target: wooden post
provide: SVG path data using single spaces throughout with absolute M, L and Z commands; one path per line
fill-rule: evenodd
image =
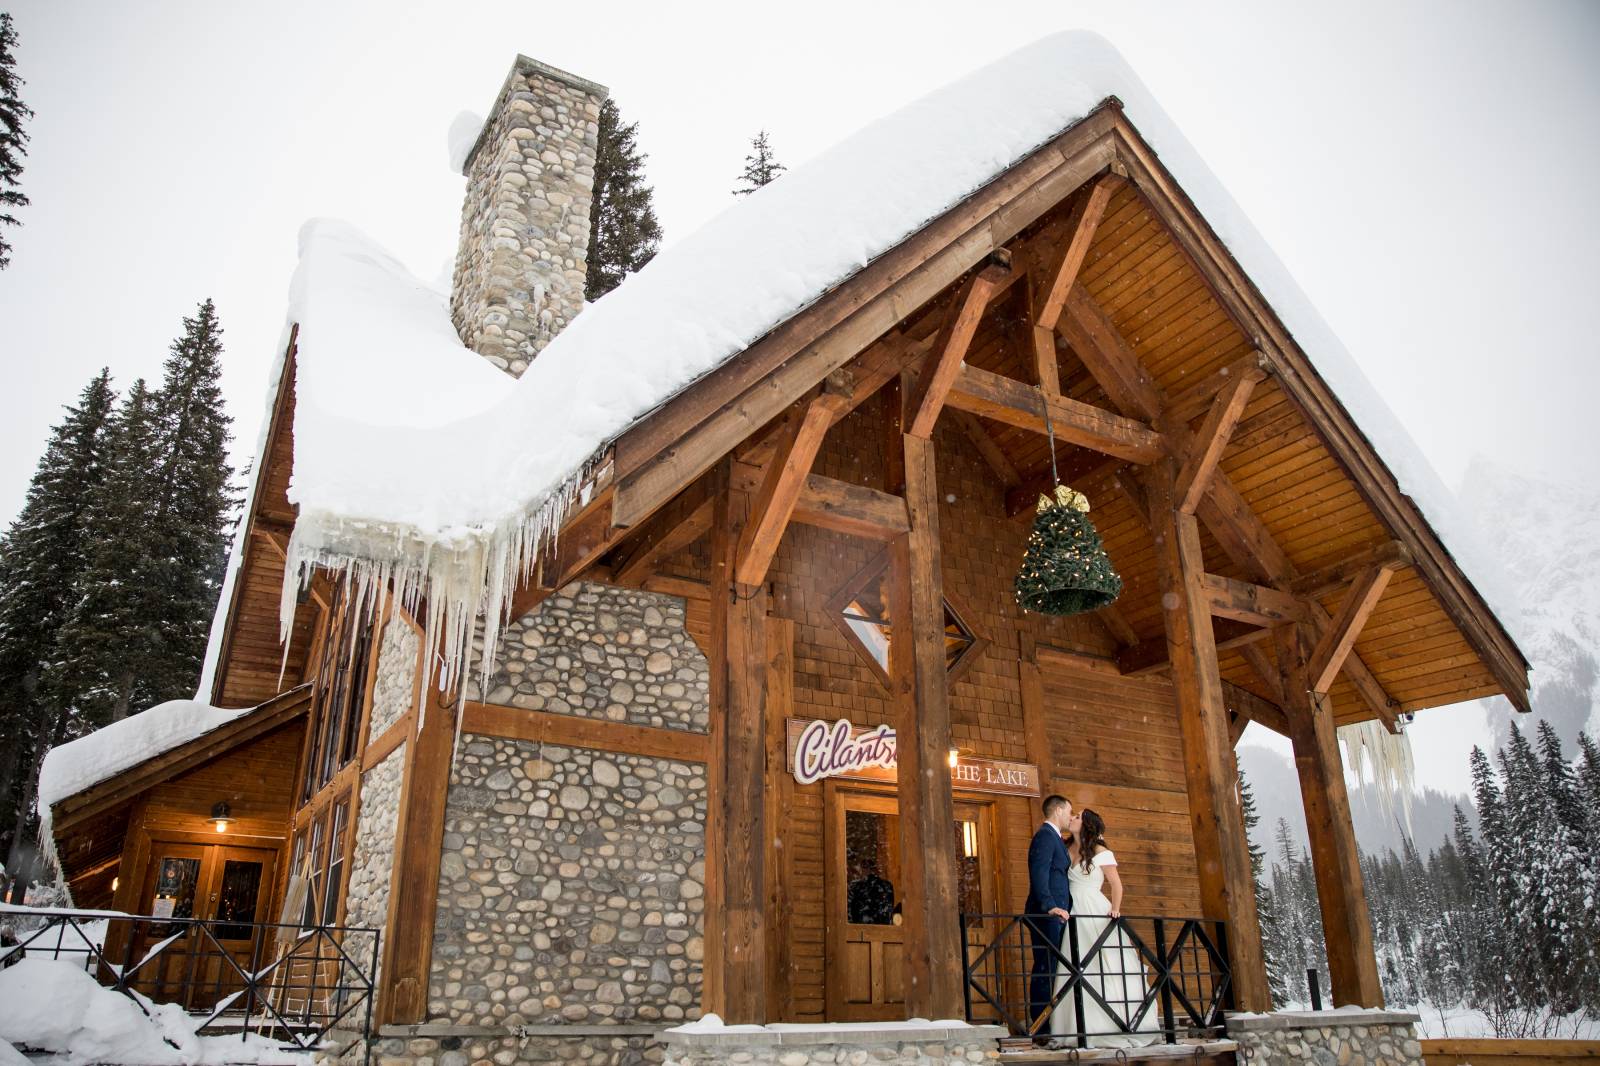
M 1285 700 L 1284 706 L 1299 776 L 1322 915 L 1334 1006 L 1382 1007 L 1383 1000 L 1354 831 L 1329 697 L 1312 692 L 1310 681 L 1311 634 L 1305 625 L 1286 625 L 1273 629 Z
M 897 780 L 901 829 L 905 943 L 905 1000 L 908 1017 L 951 1018 L 963 1015 L 963 982 L 956 882 L 954 818 L 948 755 L 951 744 L 944 637 L 943 598 L 933 441 L 906 433 L 903 439 L 910 532 L 891 544 L 891 616 L 890 671 L 897 736 Z
M 1227 921 L 1236 1010 L 1257 1011 L 1271 1010 L 1247 841 L 1236 790 L 1231 740 L 1208 597 L 1202 584 L 1205 572 L 1196 517 L 1179 510 L 1175 492 L 1177 465 L 1170 459 L 1154 466 L 1150 480 L 1150 511 L 1159 568 L 1159 589 L 1179 714 L 1191 819 L 1199 871 L 1202 908 L 1206 918 Z
M 386 1024 L 411 1024 L 425 1021 L 443 834 L 457 711 L 456 694 L 438 691 L 438 666 L 434 667 L 420 717 L 407 749 L 395 837 L 395 851 L 386 932 L 382 948 L 381 988 L 375 1021 Z M 425 645 L 422 654 L 434 654 Z
M 713 568 L 709 587 L 713 660 L 711 664 L 714 729 L 712 760 L 717 767 L 710 802 L 720 815 L 708 828 L 707 853 L 719 852 L 708 873 L 707 959 L 717 971 L 707 983 L 706 1009 L 737 1025 L 766 1022 L 766 880 L 764 807 L 766 744 L 765 708 L 767 644 L 765 587 L 738 583 L 736 547 L 752 510 L 751 494 L 724 478 L 713 521 Z
M 767 916 L 767 967 L 766 996 L 768 1021 L 794 1021 L 792 992 L 796 976 L 790 924 L 787 920 L 791 910 L 789 868 L 793 850 L 783 838 L 790 825 L 795 781 L 787 765 L 787 720 L 793 713 L 793 667 L 794 621 L 769 615 L 766 619 L 766 794 L 769 800 L 765 811 L 767 828 L 765 852 Z

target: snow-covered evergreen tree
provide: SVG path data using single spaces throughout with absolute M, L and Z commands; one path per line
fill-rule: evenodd
M 14 208 L 28 205 L 29 200 L 19 189 L 28 136 L 23 124 L 34 114 L 20 99 L 19 94 L 23 81 L 15 72 L 14 50 L 17 44 L 17 37 L 11 15 L 0 11 L 0 226 L 16 226 L 20 221 L 10 212 Z M 0 234 L 0 269 L 7 267 L 10 261 L 11 245 Z
M 1260 821 L 1252 790 L 1242 772 L 1239 777 L 1241 807 L 1255 889 L 1256 901 L 1270 996 L 1274 1007 L 1281 1007 L 1288 1002 L 1287 988 L 1279 961 L 1275 958 L 1282 935 L 1277 905 L 1266 873 L 1264 849 L 1256 843 L 1253 831 Z
M 751 153 L 746 156 L 744 168 L 732 193 L 738 196 L 747 195 L 776 179 L 787 168 L 777 160 L 769 144 L 767 132 L 762 130 L 751 140 Z
M 52 739 L 58 713 L 42 684 L 45 666 L 57 656 L 57 632 L 73 607 L 88 550 L 83 515 L 104 474 L 109 421 L 115 400 L 108 371 L 103 370 L 82 390 L 78 402 L 53 430 L 29 487 L 24 507 L 0 543 L 0 742 L 0 852 L 8 856 L 6 865 L 20 873 L 26 862 L 21 849 L 30 842 L 33 784 L 39 762 Z
M 609 99 L 602 104 L 599 123 L 585 297 L 593 302 L 620 284 L 626 276 L 640 269 L 655 255 L 662 232 L 653 208 L 653 189 L 644 182 L 643 164 L 647 156 L 637 147 L 637 123 L 623 123 L 617 106 Z
M 48 689 L 63 715 L 53 728 L 54 745 L 126 716 L 137 702 L 136 681 L 147 663 L 158 654 L 163 632 L 156 581 L 167 572 L 160 559 L 167 545 L 155 521 L 159 500 L 155 467 L 159 450 L 157 400 L 141 378 L 130 388 L 112 422 L 105 476 L 90 499 L 84 520 L 88 549 L 73 608 L 59 631 L 59 653 L 47 672 Z

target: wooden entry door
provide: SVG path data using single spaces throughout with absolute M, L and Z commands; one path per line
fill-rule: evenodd
M 249 971 L 256 941 L 252 923 L 271 920 L 268 908 L 277 854 L 273 849 L 151 840 L 151 860 L 141 898 L 140 913 L 162 919 L 199 918 L 213 921 L 206 932 L 174 921 L 170 926 L 159 922 L 143 925 L 131 952 L 131 963 L 138 964 L 152 948 L 171 937 L 181 938 L 162 948 L 160 955 L 136 971 L 135 987 L 158 1002 L 177 1002 L 194 1009 L 207 1008 L 242 985 L 226 958 L 230 955 L 240 968 Z
M 861 791 L 840 787 L 829 791 L 825 869 L 826 925 L 825 989 L 827 1021 L 899 1020 L 905 1018 L 903 891 L 898 801 L 892 793 Z M 990 803 L 956 802 L 954 833 L 958 895 L 963 912 L 992 912 L 998 896 Z M 969 931 L 969 938 L 982 936 L 980 929 Z

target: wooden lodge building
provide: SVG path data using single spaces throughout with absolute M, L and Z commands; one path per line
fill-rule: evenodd
M 230 863 L 258 862 L 253 921 L 277 921 L 291 887 L 304 915 L 382 931 L 375 1009 L 384 1060 L 659 1058 L 658 1031 L 714 1012 L 727 1024 L 868 1022 L 968 1015 L 965 964 L 1023 904 L 1040 796 L 1056 791 L 1103 814 L 1127 889 L 1126 914 L 1226 923 L 1212 941 L 1230 969 L 1233 1009 L 1270 1010 L 1232 749 L 1251 721 L 1291 739 L 1302 784 L 1336 1005 L 1383 1006 L 1335 729 L 1370 722 L 1396 733 L 1412 713 L 1500 693 L 1525 711 L 1528 665 L 1429 518 L 1436 518 L 1319 370 L 1348 358 L 1274 302 L 1285 289 L 1212 229 L 1210 180 L 1128 75 L 1112 94 L 1094 76 L 1093 99 L 855 269 L 808 294 L 766 330 L 599 443 L 580 492 L 509 601 L 497 654 L 447 684 L 422 596 L 382 595 L 372 611 L 333 561 L 290 597 L 287 645 L 280 624 L 286 568 L 293 583 L 312 322 L 290 334 L 200 700 L 243 712 L 54 803 L 53 840 L 77 905 L 153 914 L 165 858 L 193 860 L 181 906 L 204 918 Z M 464 346 L 526 385 L 580 302 L 600 87 L 520 56 L 471 155 L 451 316 Z M 1064 482 L 1082 491 L 1125 590 L 1111 607 L 1065 619 L 1021 611 L 1012 592 L 1039 494 L 1052 486 L 1047 418 Z M 1037 45 L 1024 71 L 1094 53 L 1106 46 L 1073 38 Z M 670 249 L 592 310 L 688 266 Z M 756 218 L 763 200 L 806 189 L 803 166 L 734 207 Z M 897 749 L 888 769 L 868 749 L 892 729 Z M 686 1061 L 714 1053 L 678 1040 L 664 1053 Z M 891 134 L 897 115 L 848 142 Z M 903 1032 L 896 1055 L 924 1055 Z

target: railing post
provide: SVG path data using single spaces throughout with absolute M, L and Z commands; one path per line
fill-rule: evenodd
M 260 970 L 260 957 L 263 943 L 266 939 L 266 927 L 260 927 L 255 934 L 250 970 L 246 977 L 244 1020 L 241 1026 L 241 1042 L 246 1041 L 250 1028 L 250 1020 L 254 1006 L 258 977 Z
M 376 980 L 378 973 L 380 932 L 376 928 L 373 932 L 373 943 L 369 968 L 366 975 L 367 993 L 366 1015 L 363 1030 L 365 1048 L 364 1066 L 370 1066 L 373 1039 L 372 1024 L 376 991 Z
M 1168 953 L 1164 919 L 1157 916 L 1154 920 L 1154 939 L 1158 961 L 1157 978 L 1162 1027 L 1167 1044 L 1176 1044 L 1176 1032 L 1172 1004 L 1172 976 Z
M 1087 1048 L 1088 1044 L 1085 1023 L 1082 981 L 1082 972 L 1083 963 L 1081 959 L 1077 927 L 1074 919 L 1070 915 L 1066 922 L 1068 934 L 1069 954 L 1073 972 L 1069 978 L 1072 982 L 1076 1024 L 1077 1041 L 1080 1048 Z

